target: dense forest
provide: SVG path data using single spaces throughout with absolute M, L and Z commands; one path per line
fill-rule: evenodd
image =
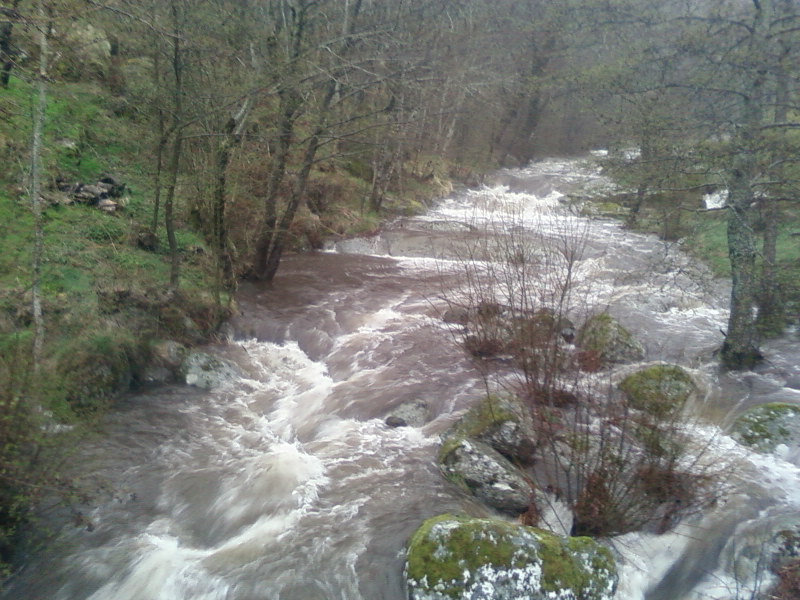
M 727 369 L 749 369 L 762 360 L 761 343 L 798 317 L 797 199 L 800 147 L 800 11 L 793 0 L 668 1 L 368 0 L 3 0 L 0 10 L 0 246 L 0 555 L 8 562 L 31 507 L 78 503 L 92 488 L 65 475 L 70 452 L 109 406 L 114 395 L 141 383 L 163 339 L 202 344 L 234 310 L 237 281 L 273 281 L 285 252 L 322 248 L 327 239 L 374 232 L 386 218 L 417 212 L 458 185 L 478 186 L 487 172 L 551 156 L 582 155 L 600 147 L 609 150 L 600 163 L 619 190 L 606 200 L 621 205 L 626 226 L 683 239 L 721 275 L 732 278 L 731 313 L 719 361 Z M 702 196 L 722 193 L 724 204 L 707 208 Z

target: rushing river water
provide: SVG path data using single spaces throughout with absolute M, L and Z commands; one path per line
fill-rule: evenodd
M 231 322 L 231 341 L 207 349 L 238 364 L 243 377 L 218 390 L 206 391 L 187 386 L 165 386 L 125 398 L 107 420 L 104 437 L 87 446 L 81 462 L 112 485 L 115 496 L 92 510 L 92 529 L 66 526 L 50 553 L 33 558 L 4 597 L 29 600 L 403 600 L 406 596 L 402 573 L 405 541 L 424 519 L 446 511 L 486 512 L 442 478 L 435 463 L 439 435 L 484 391 L 483 381 L 438 317 L 442 307 L 437 302 L 453 241 L 476 235 L 475 224 L 515 215 L 515 227 L 534 229 L 544 236 L 580 230 L 584 249 L 577 263 L 577 286 L 594 307 L 607 308 L 643 341 L 650 360 L 666 360 L 687 366 L 707 389 L 696 430 L 719 456 L 735 466 L 731 490 L 719 505 L 664 536 L 629 534 L 613 542 L 622 561 L 619 600 L 733 599 L 745 583 L 725 572 L 725 548 L 755 517 L 799 512 L 800 482 L 797 457 L 767 457 L 748 453 L 720 432 L 732 412 L 752 403 L 780 400 L 800 403 L 800 392 L 784 387 L 789 378 L 800 373 L 796 333 L 766 347 L 770 360 L 760 372 L 731 377 L 718 375 L 712 359 L 726 321 L 727 287 L 712 279 L 671 244 L 622 230 L 616 222 L 577 218 L 558 200 L 580 180 L 597 177 L 571 161 L 548 161 L 498 175 L 494 186 L 453 195 L 422 217 L 400 220 L 378 237 L 344 242 L 327 252 L 289 256 L 272 285 L 243 284 L 238 297 L 242 313 Z M 428 402 L 432 419 L 425 427 L 388 428 L 382 421 L 397 405 L 416 398 Z

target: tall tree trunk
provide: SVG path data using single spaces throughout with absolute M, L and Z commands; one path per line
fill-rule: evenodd
M 31 188 L 31 202 L 34 219 L 34 243 L 32 261 L 32 308 L 34 328 L 33 357 L 34 372 L 38 374 L 41 368 L 45 331 L 41 299 L 41 268 L 44 244 L 43 213 L 41 194 L 42 166 L 41 162 L 47 93 L 47 64 L 49 24 L 44 0 L 39 0 L 38 12 L 41 21 L 39 25 L 39 48 L 40 56 L 37 83 L 37 94 L 35 103 L 32 142 Z
M 227 185 L 227 171 L 231 158 L 232 149 L 240 143 L 245 121 L 249 112 L 251 104 L 251 99 L 248 95 L 237 114 L 226 123 L 224 135 L 217 148 L 214 164 L 214 186 L 212 196 L 212 242 L 217 264 L 217 274 L 223 287 L 229 288 L 233 283 L 233 265 L 228 249 L 227 226 L 225 220 Z
M 294 124 L 297 117 L 298 104 L 299 100 L 295 94 L 287 91 L 281 94 L 282 112 L 278 142 L 278 147 L 272 165 L 265 200 L 265 211 L 261 231 L 256 246 L 255 255 L 248 276 L 257 279 L 266 279 L 267 265 L 276 233 L 277 217 L 277 204 L 280 188 L 284 179 L 294 131 Z
M 336 92 L 336 81 L 331 81 L 328 86 L 325 97 L 320 108 L 319 122 L 307 145 L 301 169 L 294 184 L 293 189 L 286 208 L 277 225 L 273 230 L 269 249 L 264 262 L 260 267 L 258 273 L 258 278 L 267 281 L 272 281 L 276 274 L 287 241 L 289 228 L 300 205 L 306 190 L 308 179 L 318 151 L 322 135 L 326 129 L 326 121 L 331 104 Z
M 183 138 L 182 130 L 185 125 L 183 109 L 183 58 L 181 42 L 182 37 L 181 16 L 176 0 L 172 0 L 170 7 L 173 20 L 171 67 L 174 79 L 173 100 L 173 111 L 171 133 L 173 137 L 170 151 L 168 180 L 164 209 L 165 224 L 171 261 L 170 276 L 170 290 L 178 290 L 180 275 L 180 257 L 178 251 L 174 221 L 174 209 Z
M 732 282 L 730 312 L 727 335 L 721 351 L 722 364 L 728 369 L 748 369 L 755 365 L 762 357 L 759 348 L 759 337 L 756 322 L 756 305 L 758 278 L 756 263 L 757 249 L 753 226 L 751 181 L 747 173 L 735 171 L 729 190 L 727 236 Z
M 168 174 L 169 178 L 166 189 L 164 208 L 164 217 L 170 255 L 170 289 L 174 291 L 179 287 L 180 269 L 180 257 L 178 249 L 174 221 L 174 208 L 183 137 L 180 131 L 175 131 L 170 152 L 169 169 Z
M 7 88 L 9 84 L 11 72 L 14 66 L 14 53 L 11 48 L 11 42 L 15 15 L 20 2 L 20 0 L 14 0 L 10 9 L 10 14 L 7 15 L 7 20 L 0 28 L 0 60 L 2 63 L 2 71 L 0 71 L 0 86 Z
M 756 146 L 756 133 L 763 123 L 763 99 L 766 72 L 757 72 L 741 97 L 741 126 L 734 140 L 734 146 L 737 150 L 729 169 L 728 216 L 727 237 L 732 283 L 730 310 L 727 335 L 721 350 L 721 360 L 724 367 L 731 369 L 749 369 L 761 360 L 759 329 L 757 323 L 757 303 L 759 279 L 757 268 L 757 246 L 754 228 L 754 185 L 757 179 Z M 755 13 L 754 22 L 749 42 L 749 52 L 755 56 L 765 51 L 766 26 L 769 22 L 767 13 L 771 8 L 771 1 L 754 3 Z
M 781 217 L 777 198 L 762 197 L 759 200 L 763 225 L 762 242 L 762 264 L 757 323 L 760 333 L 765 336 L 781 334 L 786 324 L 786 317 L 780 284 L 778 280 L 777 259 L 778 224 Z M 780 125 L 788 122 L 790 97 L 789 86 L 789 70 L 794 65 L 787 65 L 792 48 L 779 37 L 780 53 L 774 76 L 775 102 L 774 123 Z M 787 22 L 794 12 L 793 1 L 783 0 L 777 4 L 777 11 Z M 783 27 L 782 19 L 777 19 L 778 26 Z M 783 156 L 774 156 L 775 160 L 780 161 Z

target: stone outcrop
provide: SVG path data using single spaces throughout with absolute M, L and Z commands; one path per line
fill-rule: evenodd
M 439 455 L 440 468 L 448 479 L 474 495 L 488 506 L 500 512 L 516 516 L 528 510 L 531 500 L 532 489 L 523 473 L 516 465 L 532 463 L 535 447 L 533 427 L 529 419 L 524 418 L 525 410 L 510 399 L 502 399 L 490 396 L 478 403 L 459 420 L 444 436 Z
M 96 207 L 105 212 L 113 213 L 126 207 L 129 200 L 125 196 L 126 186 L 113 177 L 107 175 L 92 183 L 70 182 L 60 179 L 56 180 L 56 189 L 43 193 L 43 199 L 51 205 L 63 205 L 84 204 Z
M 500 512 L 516 516 L 528 510 L 531 499 L 532 489 L 520 471 L 513 466 L 508 460 L 486 444 L 471 439 L 462 439 L 447 447 L 446 453 L 440 458 L 440 465 L 446 477 L 469 491 L 486 505 Z
M 402 427 L 407 426 L 416 427 L 420 427 L 427 423 L 430 419 L 430 407 L 424 400 L 419 399 L 402 403 L 393 409 L 384 422 L 391 427 Z

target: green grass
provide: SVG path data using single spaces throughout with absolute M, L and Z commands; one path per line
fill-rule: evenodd
M 190 300 L 178 299 L 168 314 L 138 306 L 102 306 L 98 295 L 109 289 L 130 289 L 147 298 L 150 290 L 164 289 L 169 281 L 170 259 L 163 228 L 159 231 L 163 244 L 158 252 L 148 252 L 136 246 L 135 232 L 150 223 L 152 213 L 149 173 L 149 154 L 142 150 L 150 135 L 145 128 L 113 113 L 111 96 L 96 83 L 55 83 L 48 90 L 43 160 L 45 190 L 60 176 L 70 182 L 94 183 L 101 174 L 112 173 L 128 186 L 129 203 L 125 210 L 110 215 L 92 206 L 45 206 L 41 291 L 46 330 L 45 351 L 48 372 L 59 374 L 62 382 L 46 387 L 55 414 L 63 418 L 69 411 L 64 402 L 85 394 L 103 397 L 105 387 L 115 387 L 129 368 L 135 371 L 144 355 L 137 350 L 147 336 L 162 334 L 179 336 L 183 315 L 195 311 L 207 318 L 205 311 L 214 302 L 207 290 L 212 289 L 210 257 L 200 236 L 184 229 L 178 230 L 178 246 L 181 253 L 181 288 Z M 19 346 L 18 340 L 30 340 L 30 296 L 33 247 L 33 220 L 27 186 L 34 88 L 13 77 L 8 90 L 0 90 L 0 157 L 8 167 L 0 173 L 0 360 L 3 347 Z M 177 205 L 179 217 L 185 207 Z

